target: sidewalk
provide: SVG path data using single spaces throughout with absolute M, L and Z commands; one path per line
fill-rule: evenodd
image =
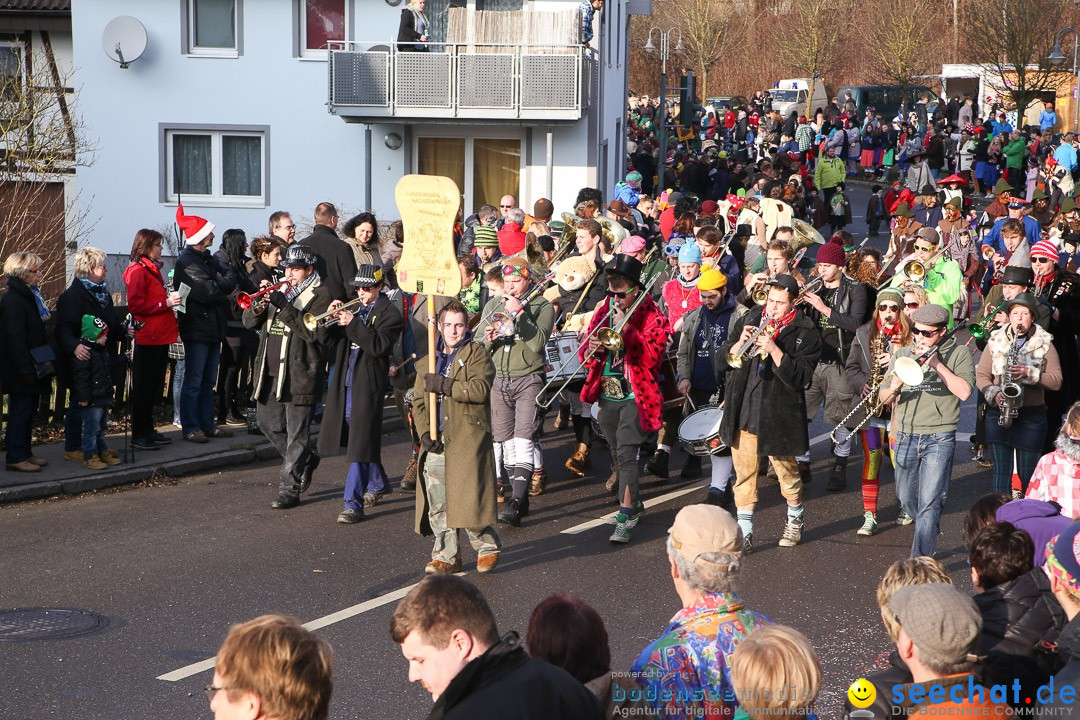
M 205 444 L 195 444 L 183 440 L 180 430 L 171 424 L 157 428 L 173 442 L 155 451 L 135 450 L 134 461 L 95 471 L 63 457 L 63 441 L 32 447 L 35 455 L 50 463 L 38 473 L 0 472 L 0 504 L 48 497 L 61 494 L 70 495 L 127 484 L 133 484 L 158 476 L 174 477 L 225 468 L 280 457 L 263 435 L 250 435 L 243 426 L 230 427 L 234 434 L 233 438 L 211 439 Z M 124 434 L 107 435 L 107 444 L 123 456 Z

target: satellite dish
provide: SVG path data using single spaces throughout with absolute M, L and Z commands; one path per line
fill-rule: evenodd
M 136 18 L 129 16 L 118 16 L 109 22 L 103 31 L 102 40 L 104 53 L 111 59 L 119 63 L 122 69 L 127 69 L 130 63 L 139 58 L 145 50 L 147 45 L 147 34 L 144 26 Z

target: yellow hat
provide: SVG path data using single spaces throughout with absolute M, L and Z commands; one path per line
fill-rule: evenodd
M 720 289 L 726 287 L 727 283 L 726 277 L 719 270 L 710 267 L 702 271 L 697 284 L 697 288 L 702 291 L 708 291 Z

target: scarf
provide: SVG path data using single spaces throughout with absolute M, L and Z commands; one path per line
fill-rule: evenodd
M 102 307 L 107 307 L 109 299 L 109 295 L 105 283 L 95 283 L 87 278 L 81 278 L 81 283 L 91 294 Z
M 686 280 L 680 274 L 677 278 L 680 285 L 683 289 L 697 289 L 697 284 L 700 278 L 700 275 L 690 280 Z
M 320 277 L 317 271 L 313 271 L 304 281 L 295 286 L 290 286 L 285 293 L 287 301 L 291 303 L 297 298 Z
M 793 307 L 787 314 L 778 320 L 769 322 L 769 324 L 773 329 L 771 336 L 775 340 L 783 329 L 785 327 L 793 320 L 798 309 Z
M 1016 354 L 1016 363 L 1032 368 L 1032 376 L 1022 384 L 1037 385 L 1040 380 L 1044 359 L 1052 344 L 1052 334 L 1035 324 L 1032 333 L 1018 350 Z M 1004 376 L 1006 359 L 1015 341 L 1010 326 L 1007 325 L 992 332 L 986 350 L 992 352 L 992 374 L 999 378 Z
M 879 317 L 876 321 L 876 327 L 880 334 L 884 335 L 886 338 L 890 338 L 895 333 L 899 326 L 899 322 L 889 326 L 883 325 Z
M 40 318 L 44 321 L 48 319 L 51 313 L 45 304 L 39 288 L 36 286 L 29 286 L 34 298 Z

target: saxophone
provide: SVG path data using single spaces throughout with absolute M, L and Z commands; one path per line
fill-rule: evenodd
M 870 391 L 869 396 L 876 398 L 884 378 L 885 370 L 877 361 L 877 357 L 886 350 L 885 343 L 885 334 L 879 331 L 870 343 L 870 371 L 868 381 Z M 885 406 L 883 403 L 875 403 L 872 409 L 876 410 L 873 416 L 880 417 L 884 414 Z
M 1013 377 L 1011 368 L 1017 363 L 1019 349 L 1015 342 L 1015 334 L 1010 326 L 1006 331 L 1006 338 L 1010 340 L 1010 349 L 1006 356 L 1006 365 L 1004 370 L 1001 391 L 1005 397 L 1000 409 L 999 426 L 1003 428 L 1009 428 L 1018 414 L 1022 400 L 1023 390 Z

